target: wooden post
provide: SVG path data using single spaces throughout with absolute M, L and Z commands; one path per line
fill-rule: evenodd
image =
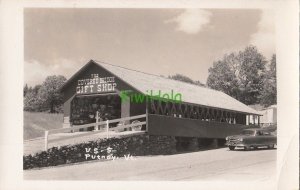
M 106 124 L 107 132 L 107 140 L 109 137 L 109 120 L 106 120 Z
M 45 151 L 49 150 L 48 149 L 48 131 L 45 131 Z
M 246 115 L 246 125 L 250 125 L 250 115 Z
M 100 112 L 96 111 L 96 120 L 95 131 L 98 131 L 99 129 L 99 124 L 98 126 L 99 118 L 99 113 Z

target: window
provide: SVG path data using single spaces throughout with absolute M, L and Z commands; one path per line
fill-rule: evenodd
M 271 135 L 270 132 L 264 131 L 263 134 L 264 135 L 266 136 Z
M 256 134 L 258 136 L 262 136 L 263 134 L 263 132 L 261 131 L 257 131 Z

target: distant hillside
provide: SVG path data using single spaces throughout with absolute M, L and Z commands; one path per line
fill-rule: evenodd
M 24 127 L 23 129 L 24 133 L 23 138 L 24 136 L 24 140 L 26 140 L 39 137 L 43 137 L 44 135 L 44 131 L 47 130 L 59 128 L 62 128 L 63 116 L 63 114 L 53 114 L 41 112 L 24 112 Z

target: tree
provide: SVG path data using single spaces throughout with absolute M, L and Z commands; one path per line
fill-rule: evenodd
M 40 106 L 39 99 L 38 101 L 37 95 L 33 90 L 29 88 L 29 89 L 24 98 L 24 111 L 38 111 L 40 110 Z
M 33 87 L 28 87 L 27 83 L 23 89 L 24 95 L 24 110 L 27 111 L 41 111 L 42 109 L 42 102 L 40 98 L 38 96 L 39 90 L 41 86 L 42 85 L 37 85 L 32 88 Z
M 236 64 L 233 62 L 237 61 L 235 59 L 235 55 L 233 54 L 229 54 L 231 55 L 225 55 L 222 61 L 218 61 L 213 63 L 213 67 L 209 68 L 209 75 L 207 81 L 207 86 L 213 89 L 220 90 L 229 95 L 230 95 L 238 100 L 240 95 L 239 91 L 238 86 L 238 81 L 236 77 L 237 69 L 234 68 Z
M 25 86 L 23 88 L 23 97 L 25 97 L 29 89 L 27 84 L 25 84 Z
M 175 80 L 184 82 L 197 85 L 201 86 L 205 86 L 204 84 L 199 81 L 195 81 L 188 77 L 181 74 L 177 74 L 175 75 L 169 76 L 168 78 Z
M 61 105 L 62 103 L 62 95 L 59 91 L 59 87 L 66 81 L 66 78 L 64 76 L 58 75 L 59 76 L 54 75 L 52 76 L 48 76 L 45 80 L 41 86 L 38 91 L 38 98 L 43 106 L 43 107 L 48 108 L 50 109 L 50 113 L 54 113 L 55 111 L 55 107 L 57 107 Z
M 247 46 L 244 50 L 237 53 L 233 53 L 224 56 L 222 60 L 214 62 L 213 67 L 209 68 L 209 75 L 207 81 L 207 86 L 213 89 L 219 90 L 229 95 L 246 104 L 252 104 L 259 103 L 259 99 L 260 93 L 263 88 L 263 81 L 265 70 L 266 58 L 259 52 L 255 46 Z
M 238 64 L 239 62 L 241 66 L 238 76 L 237 74 L 238 78 L 239 85 L 241 92 L 240 101 L 244 102 L 246 104 L 253 104 L 258 103 L 260 102 L 259 97 L 261 92 L 263 88 L 263 83 L 265 71 L 265 67 L 267 62 L 265 58 L 262 54 L 258 52 L 257 48 L 253 46 L 248 46 L 243 52 L 239 52 L 238 59 Z
M 271 59 L 269 67 L 265 74 L 264 80 L 264 84 L 263 89 L 261 93 L 261 99 L 260 104 L 265 106 L 266 107 L 277 103 L 277 91 L 276 72 L 276 55 L 274 54 Z
M 40 89 L 42 85 L 38 84 L 39 85 L 35 85 L 34 88 L 30 89 L 36 94 L 38 94 L 39 90 Z

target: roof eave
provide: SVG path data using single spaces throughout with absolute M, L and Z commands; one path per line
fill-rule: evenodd
M 74 79 L 87 67 L 91 64 L 93 63 L 96 64 L 96 63 L 95 61 L 91 59 L 90 61 L 89 61 L 80 69 L 65 82 L 58 90 L 60 91 L 58 92 L 62 92 L 73 80 Z

